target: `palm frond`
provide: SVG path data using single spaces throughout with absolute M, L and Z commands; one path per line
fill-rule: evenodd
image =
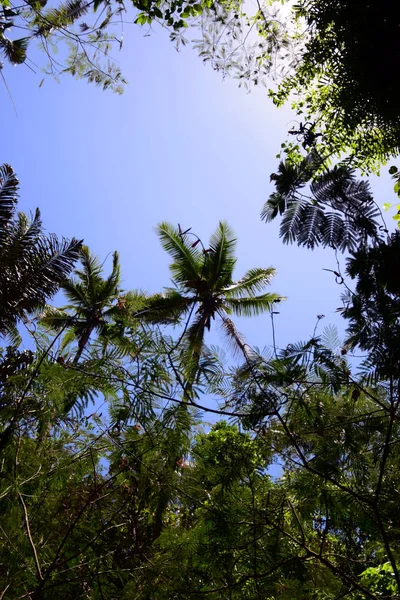
M 277 271 L 273 267 L 268 268 L 257 268 L 251 269 L 237 282 L 229 286 L 222 291 L 227 298 L 236 297 L 241 297 L 246 295 L 254 296 L 258 293 L 263 291 L 267 284 L 268 286 Z
M 146 302 L 148 297 L 146 293 L 142 290 L 132 290 L 123 294 L 119 297 L 119 301 L 126 309 L 133 316 L 140 311 L 145 308 Z
M 92 254 L 87 246 L 82 246 L 80 256 L 80 261 L 82 265 L 82 270 L 76 270 L 76 274 L 79 278 L 87 291 L 88 295 L 91 300 L 95 298 L 98 285 L 97 284 L 102 281 L 101 275 L 102 271 L 102 267 L 96 256 Z
M 22 343 L 22 338 L 20 334 L 16 325 L 11 323 L 7 329 L 7 331 L 6 338 L 10 341 L 11 345 L 12 346 L 16 348 Z
M 119 293 L 119 287 L 121 276 L 120 270 L 119 255 L 116 250 L 113 254 L 112 271 L 105 281 L 102 287 L 102 295 L 104 299 L 109 299 L 113 296 L 116 297 Z
M 240 316 L 250 317 L 262 314 L 271 311 L 275 303 L 283 300 L 283 297 L 275 293 L 267 293 L 262 295 L 253 297 L 231 298 L 227 299 L 225 305 L 230 308 L 235 315 Z
M 64 280 L 61 287 L 65 295 L 71 304 L 67 307 L 73 307 L 76 305 L 83 307 L 87 305 L 87 298 L 85 293 L 85 289 L 83 285 L 78 283 L 74 278 Z
M 0 50 L 3 55 L 10 63 L 14 65 L 18 64 L 22 64 L 25 62 L 26 58 L 27 49 L 30 38 L 25 37 L 16 40 L 12 40 L 2 35 L 0 38 Z
M 278 192 L 273 192 L 270 196 L 264 205 L 261 211 L 261 220 L 265 220 L 266 222 L 270 222 L 275 219 L 278 215 L 282 215 L 286 209 L 286 201 L 284 196 Z
M 206 324 L 206 316 L 200 313 L 187 329 L 185 337 L 188 343 L 188 351 L 190 355 L 196 359 L 197 363 L 200 358 L 202 351 L 204 339 Z
M 10 251 L 16 256 L 27 252 L 37 244 L 42 235 L 42 223 L 39 209 L 36 209 L 33 219 L 31 221 L 25 213 L 19 213 L 16 221 L 10 232 L 9 243 L 10 248 L 15 247 Z
M 34 23 L 36 27 L 35 34 L 41 36 L 46 36 L 55 28 L 59 29 L 67 27 L 74 24 L 77 20 L 83 16 L 88 12 L 90 5 L 86 0 L 67 0 L 59 5 L 57 8 L 52 8 L 42 13 L 38 12 Z
M 39 319 L 41 325 L 48 329 L 58 332 L 65 328 L 68 324 L 72 324 L 73 318 L 69 313 L 62 309 L 61 309 L 47 305 L 41 313 Z
M 173 263 L 169 266 L 175 280 L 180 284 L 190 281 L 196 281 L 199 277 L 201 273 L 204 260 L 203 256 L 196 247 L 193 247 L 193 243 L 187 234 L 180 234 L 178 230 L 166 222 L 163 222 L 158 225 L 157 230 L 162 246 L 167 253 L 172 257 Z
M 27 281 L 27 286 L 33 288 L 36 286 L 41 289 L 38 295 L 38 300 L 41 296 L 44 300 L 39 303 L 44 304 L 45 297 L 51 297 L 59 288 L 61 284 L 69 274 L 75 263 L 78 259 L 80 250 L 83 242 L 74 238 L 72 240 L 60 239 L 51 234 L 46 237 L 41 238 L 35 249 L 36 253 L 36 257 L 34 263 L 35 269 L 31 276 Z
M 195 301 L 196 302 L 195 298 L 185 297 L 176 290 L 168 288 L 161 294 L 156 294 L 151 296 L 145 300 L 144 307 L 138 312 L 138 318 L 149 322 L 168 323 L 176 322 L 188 312 Z
M 0 165 L 0 228 L 3 228 L 11 219 L 14 213 L 18 195 L 19 183 L 14 171 L 11 166 L 7 164 Z
M 8 328 L 13 327 L 24 314 L 31 313 L 46 305 L 46 300 L 52 297 L 58 290 L 62 282 L 69 274 L 78 258 L 81 242 L 74 239 L 70 241 L 58 238 L 52 234 L 46 236 L 42 233 L 39 213 L 37 212 L 32 223 L 21 212 L 16 221 L 11 224 L 3 241 L 2 256 L 2 270 L 0 274 L 0 303 L 1 307 L 0 322 L 0 333 L 5 334 Z
M 63 351 L 62 352 L 75 341 L 76 341 L 76 335 L 74 331 L 73 330 L 69 330 L 63 335 L 60 346 L 60 351 Z
M 58 291 L 62 282 L 70 273 L 78 257 L 81 245 L 80 241 L 74 239 L 70 241 L 58 238 L 54 235 L 46 235 L 43 231 L 39 209 L 30 220 L 22 211 L 15 216 L 16 195 L 18 188 L 18 181 L 11 167 L 3 164 L 0 168 L 0 227 L 1 231 L 0 248 L 1 269 L 0 274 L 0 335 L 6 335 L 13 332 L 18 321 L 28 313 L 32 314 L 45 306 L 47 300 Z
M 177 322 L 184 314 L 189 314 L 189 321 L 192 316 L 191 310 L 196 306 L 197 311 L 182 339 L 184 343 L 184 363 L 189 383 L 184 391 L 196 393 L 193 387 L 199 370 L 199 359 L 203 356 L 205 329 L 210 330 L 212 319 L 219 318 L 225 320 L 224 329 L 231 329 L 233 325 L 226 315 L 232 313 L 249 316 L 271 310 L 273 303 L 283 299 L 277 294 L 264 294 L 257 296 L 270 281 L 275 272 L 273 268 L 249 270 L 240 281 L 233 283 L 232 276 L 236 261 L 235 257 L 236 239 L 233 232 L 225 222 L 220 222 L 210 241 L 208 250 L 203 254 L 196 250 L 198 239 L 189 245 L 189 237 L 164 222 L 159 227 L 159 233 L 163 246 L 175 261 L 171 267 L 178 289 L 170 289 L 147 300 L 143 318 L 150 321 L 170 323 Z M 237 332 L 229 338 L 236 339 L 243 352 L 244 347 Z
M 236 247 L 236 238 L 233 232 L 227 223 L 221 221 L 216 230 L 211 237 L 209 243 L 209 248 L 211 251 L 207 256 L 207 261 L 205 267 L 205 272 L 204 276 L 207 280 L 208 285 L 211 289 L 220 288 L 229 284 L 232 280 L 233 271 L 236 263 L 236 259 L 234 255 Z

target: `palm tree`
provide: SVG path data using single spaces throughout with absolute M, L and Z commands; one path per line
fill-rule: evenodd
M 182 340 L 186 348 L 186 362 L 188 381 L 192 381 L 197 371 L 204 344 L 205 331 L 210 329 L 212 320 L 219 319 L 227 335 L 247 357 L 247 347 L 237 330 L 229 315 L 252 316 L 271 311 L 274 303 L 283 299 L 279 294 L 262 292 L 275 273 L 274 268 L 259 268 L 251 269 L 238 281 L 233 281 L 233 273 L 236 262 L 235 254 L 236 240 L 230 227 L 224 222 L 220 222 L 215 232 L 211 237 L 208 248 L 203 248 L 199 238 L 163 222 L 157 228 L 161 244 L 173 260 L 170 267 L 175 287 L 165 289 L 163 293 L 152 296 L 147 302 L 148 313 L 147 319 L 164 323 L 187 321 Z
M 53 331 L 58 332 L 66 331 L 63 341 L 63 347 L 77 339 L 78 347 L 73 362 L 77 363 L 86 347 L 93 332 L 105 339 L 110 326 L 123 311 L 123 305 L 126 300 L 121 296 L 119 256 L 117 252 L 113 252 L 112 269 L 110 275 L 104 279 L 102 275 L 102 267 L 96 256 L 92 255 L 87 247 L 83 246 L 80 253 L 81 269 L 75 271 L 76 277 L 63 282 L 61 288 L 70 303 L 62 308 L 47 307 L 41 316 L 41 323 Z
M 17 342 L 18 336 L 16 328 L 18 321 L 27 315 L 45 306 L 47 300 L 57 292 L 61 283 L 70 273 L 78 258 L 82 242 L 75 239 L 70 241 L 58 238 L 52 234 L 44 234 L 39 210 L 37 209 L 32 220 L 23 213 L 16 213 L 19 183 L 13 170 L 9 165 L 3 163 L 0 167 L 0 328 L 0 335 L 11 335 Z

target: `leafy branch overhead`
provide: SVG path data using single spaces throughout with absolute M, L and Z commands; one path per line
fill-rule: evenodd
M 349 3 L 338 0 L 303 0 L 295 4 L 283 1 L 280 8 L 268 0 L 257 3 L 255 10 L 239 0 L 158 0 L 154 2 L 135 0 L 128 4 L 121 0 L 67 0 L 48 8 L 46 0 L 34 3 L 24 0 L 22 5 L 14 6 L 7 1 L 0 4 L 0 48 L 5 58 L 13 64 L 26 63 L 35 70 L 29 56 L 29 47 L 38 40 L 49 63 L 46 72 L 57 77 L 63 73 L 69 73 L 118 92 L 122 91 L 125 80 L 111 53 L 123 47 L 123 24 L 131 22 L 150 30 L 157 23 L 169 30 L 172 41 L 179 47 L 191 41 L 201 58 L 219 72 L 238 78 L 239 84 L 252 85 L 265 84 L 276 106 L 291 102 L 300 123 L 290 131 L 308 152 L 315 146 L 322 157 L 329 158 L 346 154 L 354 167 L 376 172 L 391 157 L 399 153 L 400 123 L 397 106 L 397 75 L 400 58 L 396 40 L 400 21 L 400 8 L 395 2 L 388 19 L 385 6 L 377 0 L 373 0 L 366 5 L 360 0 Z M 302 154 L 300 144 L 284 144 L 287 159 L 298 161 Z M 65 47 L 64 62 L 53 54 L 61 44 Z M 23 37 L 11 33 L 20 29 L 25 32 Z M 195 28 L 194 40 L 188 35 L 191 27 Z
M 301 163 L 280 162 L 278 172 L 271 175 L 271 179 L 274 183 L 276 190 L 266 202 L 261 213 L 261 218 L 267 222 L 275 219 L 278 215 L 282 216 L 280 235 L 285 243 L 295 243 L 312 249 L 317 246 L 328 247 L 342 251 L 352 251 L 371 240 L 378 242 L 384 240 L 387 230 L 380 211 L 373 198 L 368 181 L 357 181 L 354 170 L 344 163 L 320 172 L 320 155 L 310 154 Z
M 264 83 L 275 106 L 290 104 L 300 123 L 287 133 L 304 133 L 296 139 L 308 150 L 315 145 L 322 156 L 329 158 L 344 155 L 349 157 L 353 166 L 376 173 L 389 158 L 399 154 L 400 122 L 397 101 L 397 74 L 400 63 L 400 55 L 396 41 L 400 20 L 400 8 L 396 2 L 388 19 L 387 7 L 377 0 L 370 1 L 367 6 L 362 0 L 347 1 L 303 0 L 296 3 L 282 2 L 283 7 L 269 2 L 258 2 L 255 12 L 249 12 L 246 6 L 226 14 L 222 8 L 216 19 L 212 13 L 208 17 L 196 45 L 202 58 L 217 70 L 238 79 L 240 84 L 252 86 Z M 301 146 L 292 142 L 283 145 L 288 158 L 301 156 Z M 309 124 L 309 131 L 302 131 L 305 122 Z
M 106 90 L 110 89 L 121 94 L 126 81 L 113 54 L 123 47 L 125 24 L 149 25 L 157 21 L 168 27 L 172 32 L 178 32 L 188 27 L 188 22 L 193 21 L 212 6 L 211 0 L 204 0 L 198 3 L 184 0 L 158 0 L 152 3 L 145 0 L 137 0 L 127 3 L 122 0 L 65 0 L 50 6 L 46 0 L 35 2 L 23 0 L 21 4 L 15 6 L 7 1 L 0 4 L 0 50 L 4 58 L 13 65 L 25 64 L 32 70 L 37 72 L 38 63 L 30 58 L 30 49 L 39 42 L 42 53 L 47 62 L 43 69 L 46 75 L 51 75 L 57 79 L 65 73 L 92 82 Z M 24 31 L 24 37 L 17 37 L 20 30 Z M 4 69 L 5 64 L 1 63 L 0 69 Z M 233 4 L 229 2 L 229 7 L 233 8 Z

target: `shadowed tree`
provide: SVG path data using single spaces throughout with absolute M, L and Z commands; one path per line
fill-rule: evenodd
M 293 165 L 286 161 L 279 163 L 278 172 L 270 175 L 275 184 L 276 191 L 270 195 L 261 212 L 261 218 L 268 222 L 273 220 L 278 216 L 282 216 L 280 235 L 284 243 L 295 243 L 312 249 L 319 246 L 328 247 L 342 251 L 353 251 L 369 240 L 379 241 L 387 231 L 379 208 L 375 202 L 368 182 L 356 179 L 355 172 L 346 165 L 337 165 L 330 169 L 325 168 L 323 173 L 316 173 L 322 162 L 316 153 L 310 153 L 299 165 Z
M 0 168 L 0 335 L 12 335 L 17 341 L 18 335 L 16 329 L 17 322 L 27 315 L 43 307 L 48 299 L 52 297 L 58 290 L 62 281 L 68 276 L 78 258 L 82 242 L 74 238 L 70 241 L 51 234 L 44 233 L 38 208 L 32 219 L 23 213 L 16 214 L 19 182 L 11 166 L 4 164 Z

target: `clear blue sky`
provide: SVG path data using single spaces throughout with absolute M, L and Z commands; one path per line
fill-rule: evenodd
M 39 90 L 40 75 L 35 76 L 23 66 L 4 70 L 18 113 L 17 118 L 4 86 L 0 86 L 2 109 L 2 144 L 0 161 L 12 163 L 21 181 L 21 209 L 27 211 L 39 206 L 47 229 L 61 235 L 83 237 L 92 250 L 102 258 L 115 249 L 120 252 L 125 289 L 140 288 L 153 292 L 169 284 L 168 259 L 160 247 L 153 228 L 163 219 L 189 227 L 206 240 L 220 219 L 227 219 L 239 238 L 237 276 L 253 266 L 273 266 L 279 271 L 271 289 L 289 297 L 276 319 L 277 341 L 280 346 L 308 337 L 313 332 L 317 313 L 326 314 L 324 324 L 340 322 L 335 310 L 340 304 L 340 288 L 323 268 L 334 269 L 336 263 L 332 252 L 320 250 L 313 252 L 282 244 L 278 237 L 277 224 L 267 225 L 261 222 L 259 214 L 264 201 L 273 190 L 268 178 L 277 166 L 276 154 L 294 118 L 289 111 L 275 109 L 263 88 L 248 94 L 233 80 L 223 81 L 189 49 L 178 54 L 164 32 L 154 33 L 148 38 L 138 26 L 125 31 L 125 46 L 117 57 L 130 84 L 122 97 L 65 76 L 59 84 L 48 78 Z M 270 318 L 265 316 L 238 324 L 249 342 L 262 347 L 271 344 Z M 390 179 L 373 184 L 381 194 L 381 204 L 389 199 Z

